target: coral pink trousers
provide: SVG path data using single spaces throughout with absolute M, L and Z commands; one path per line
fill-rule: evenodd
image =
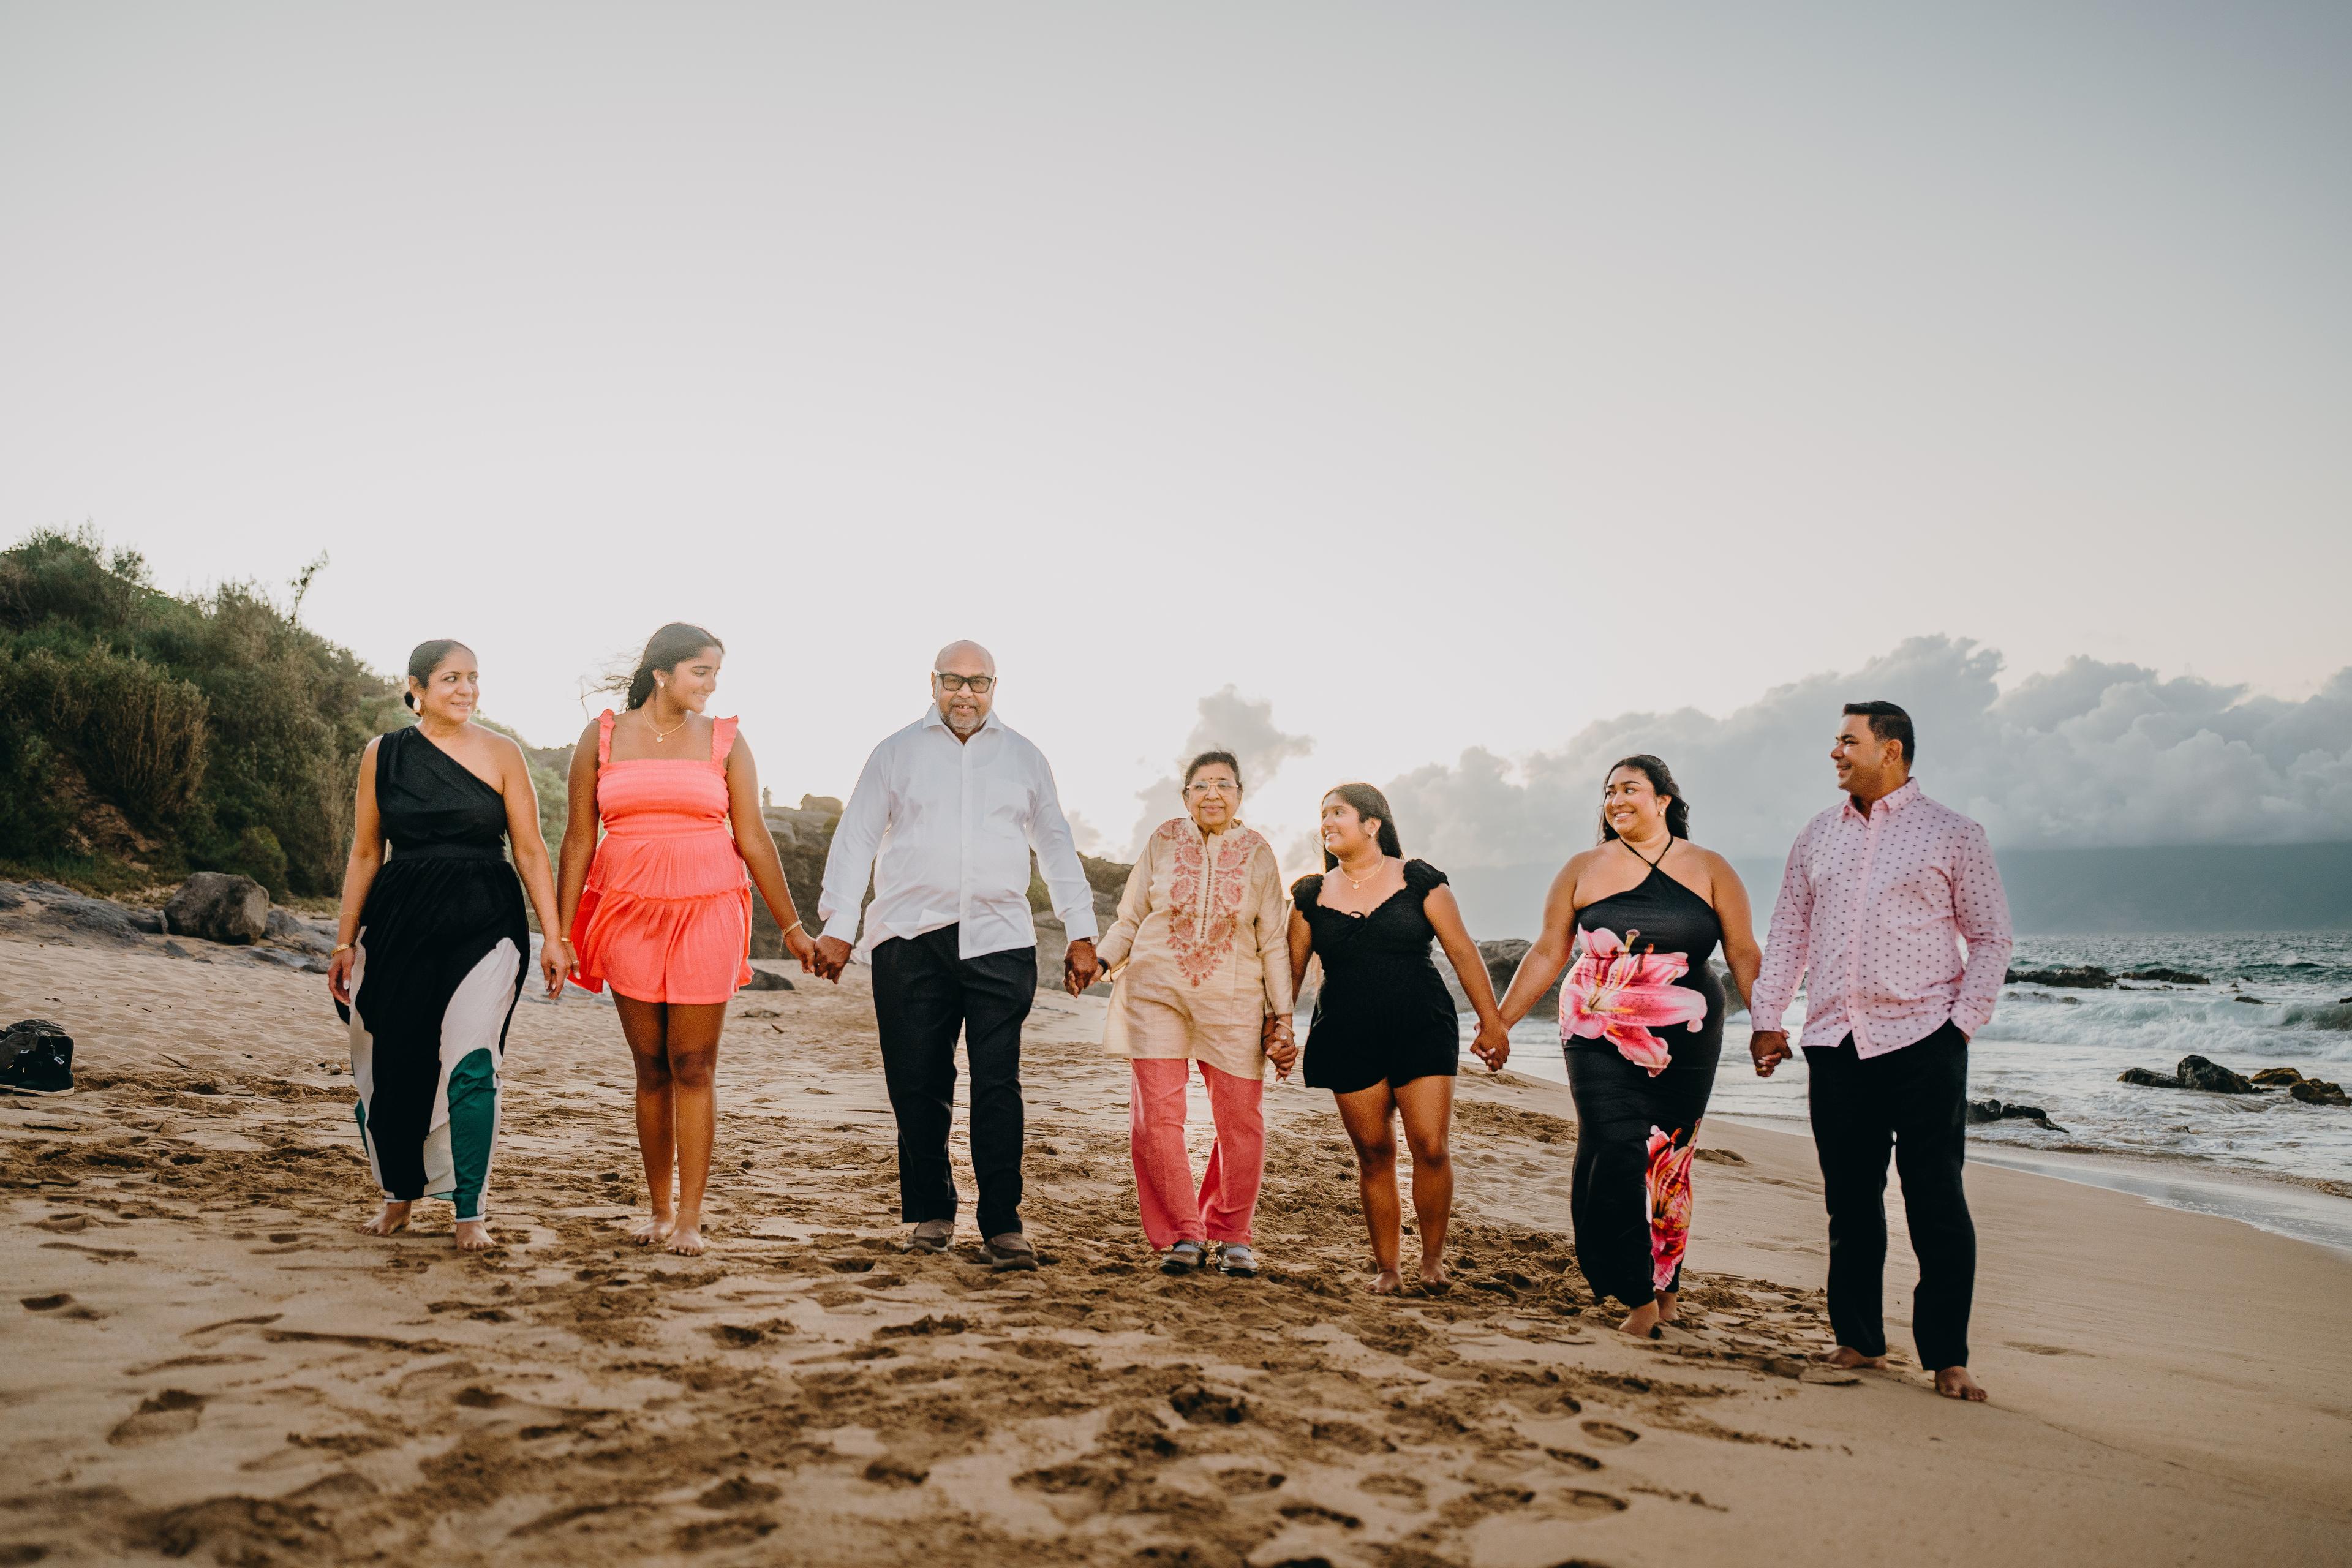
M 1181 1240 L 1251 1243 L 1254 1214 L 1262 1184 L 1265 1142 L 1261 1106 L 1263 1079 L 1244 1079 L 1200 1062 L 1217 1133 L 1196 1197 L 1185 1141 L 1186 1091 L 1192 1062 L 1181 1058 L 1139 1058 L 1132 1060 L 1131 1101 L 1132 1155 L 1144 1233 L 1154 1250 L 1164 1250 Z

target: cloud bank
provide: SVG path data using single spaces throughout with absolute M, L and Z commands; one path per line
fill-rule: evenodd
M 1386 786 L 1412 852 L 1445 866 L 1503 866 L 1550 860 L 1594 837 L 1599 788 L 1606 765 L 1628 752 L 1654 752 L 1675 770 L 1692 805 L 1695 837 L 1737 856 L 1780 855 L 1804 820 L 1835 799 L 1826 751 L 1843 701 L 1884 698 L 1904 705 L 1918 725 L 1917 777 L 1927 793 L 1982 821 L 1999 847 L 2352 840 L 2352 666 L 2338 672 L 2312 698 L 2292 703 L 2190 678 L 2161 680 L 2148 668 L 2077 658 L 2003 694 L 1996 685 L 2001 656 L 1964 638 L 1912 638 L 1852 673 L 1822 674 L 1783 686 L 1721 719 L 1696 711 L 1631 712 L 1590 725 L 1559 749 L 1511 761 L 1481 749 L 1411 772 Z
M 1315 744 L 1311 736 L 1284 732 L 1273 722 L 1271 701 L 1244 700 L 1232 684 L 1199 700 L 1198 718 L 1169 774 L 1137 794 L 1141 806 L 1128 848 L 1130 860 L 1139 854 L 1151 831 L 1171 817 L 1182 815 L 1181 771 L 1192 757 L 1205 750 L 1219 749 L 1232 752 L 1239 761 L 1246 795 L 1264 790 L 1286 761 L 1309 754 Z

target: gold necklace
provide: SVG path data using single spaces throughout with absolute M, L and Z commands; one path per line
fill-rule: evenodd
M 669 734 L 675 733 L 685 725 L 691 714 L 691 710 L 667 731 L 655 730 L 655 738 L 657 743 L 665 742 Z M 648 713 L 648 728 L 654 728 L 653 721 Z
M 1360 889 L 1364 882 L 1370 880 L 1381 871 L 1385 869 L 1386 857 L 1382 856 L 1375 868 L 1368 872 L 1362 879 L 1359 879 L 1349 873 L 1342 863 L 1339 868 L 1345 879 L 1349 880 L 1352 889 Z

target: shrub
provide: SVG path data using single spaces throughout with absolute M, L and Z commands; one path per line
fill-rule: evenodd
M 46 647 L 34 647 L 14 664 L 10 708 L 70 754 L 90 788 L 142 827 L 165 830 L 185 816 L 204 775 L 206 699 L 196 688 L 142 659 L 118 655 L 102 641 L 76 659 L 62 658 Z
M 143 560 L 131 552 L 104 552 L 93 535 L 42 531 L 0 555 L 0 694 L 18 732 L 0 741 L 0 855 L 33 862 L 77 852 L 71 819 L 59 826 L 53 805 L 67 767 L 94 798 L 164 841 L 154 864 L 241 870 L 283 893 L 330 894 L 340 885 L 358 757 L 369 739 L 404 720 L 394 686 L 343 649 L 297 625 L 255 587 L 231 584 L 201 596 L 174 596 L 153 588 Z

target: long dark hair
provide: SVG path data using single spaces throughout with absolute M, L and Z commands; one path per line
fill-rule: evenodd
M 1339 785 L 1326 792 L 1324 798 L 1338 797 L 1356 810 L 1360 818 L 1378 819 L 1377 843 L 1382 854 L 1402 859 L 1402 851 L 1391 808 L 1386 797 L 1378 788 L 1365 783 L 1349 783 Z M 1326 847 L 1324 854 L 1324 864 L 1327 870 L 1338 866 L 1338 858 Z
M 1635 769 L 1645 775 L 1656 795 L 1668 799 L 1664 816 L 1671 837 L 1688 839 L 1689 805 L 1665 763 L 1656 756 L 1645 753 L 1627 756 L 1612 763 L 1604 774 L 1603 786 L 1606 791 L 1608 778 L 1621 769 Z M 1608 821 L 1605 805 L 1600 815 L 1600 839 L 1602 843 L 1619 837 Z
M 470 654 L 474 651 L 468 646 L 452 638 L 438 638 L 421 643 L 413 649 L 407 663 L 406 673 L 411 679 L 420 684 L 428 684 L 432 674 L 453 650 L 463 649 Z M 403 701 L 412 710 L 418 709 L 414 693 L 404 689 Z
M 655 675 L 657 670 L 669 670 L 708 647 L 717 647 L 724 654 L 724 643 L 702 627 L 686 623 L 670 623 L 658 629 L 648 640 L 642 656 L 626 684 L 626 710 L 636 710 L 648 700 L 656 687 Z

